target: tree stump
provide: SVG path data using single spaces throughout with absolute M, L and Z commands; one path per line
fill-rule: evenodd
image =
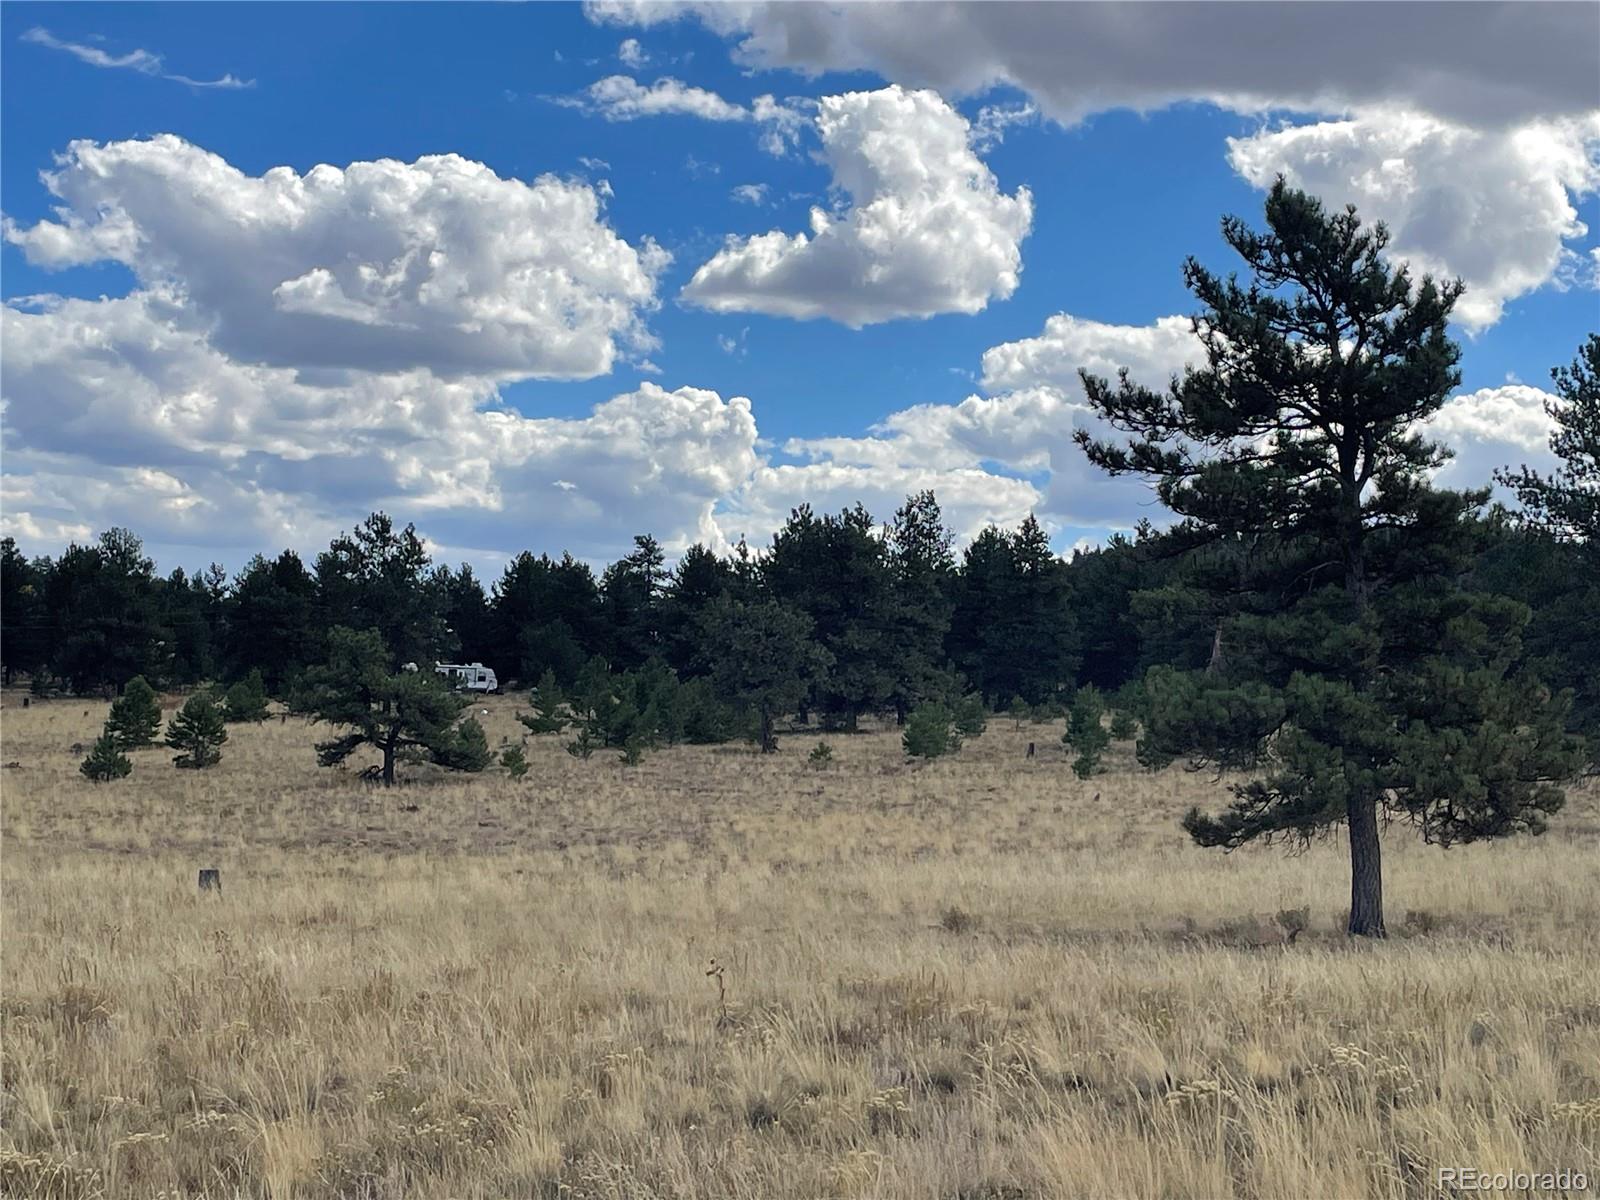
M 1035 743 L 1029 742 L 1027 746 L 1026 755 L 1025 754 L 1026 759 L 1031 759 L 1035 758 Z
M 206 868 L 199 871 L 198 880 L 198 886 L 201 891 L 215 891 L 220 894 L 222 889 L 220 870 L 215 868 Z

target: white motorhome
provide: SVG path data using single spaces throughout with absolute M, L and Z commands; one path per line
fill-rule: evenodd
M 438 663 L 435 667 L 436 673 L 446 676 L 455 687 L 474 692 L 493 693 L 498 692 L 499 688 L 497 677 L 493 669 L 476 662 L 469 664 Z

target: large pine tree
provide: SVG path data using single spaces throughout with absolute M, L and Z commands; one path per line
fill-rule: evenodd
M 832 655 L 817 643 L 810 617 L 783 603 L 765 598 L 746 603 L 727 595 L 709 606 L 702 618 L 709 677 L 718 694 L 740 707 L 749 716 L 763 755 L 777 751 L 776 725 L 780 717 L 791 714 L 832 664 Z
M 860 716 L 885 708 L 895 687 L 893 614 L 894 578 L 887 549 L 866 509 L 859 504 L 836 515 L 816 515 L 807 504 L 798 507 L 774 537 L 771 550 L 760 562 L 760 576 L 772 595 L 810 619 L 815 640 L 831 656 L 832 666 L 811 688 L 811 701 L 824 728 L 855 729 Z
M 334 614 L 354 628 L 377 630 L 388 648 L 394 667 L 411 661 L 427 669 L 446 652 L 452 640 L 445 621 L 445 600 L 438 577 L 430 571 L 431 558 L 412 524 L 398 530 L 389 515 L 376 511 L 348 534 L 341 534 L 316 560 L 318 599 L 325 614 Z
M 235 578 L 222 608 L 225 621 L 223 640 L 225 676 L 238 679 L 259 668 L 268 695 L 283 696 L 298 673 L 321 658 L 326 632 L 324 622 L 349 622 L 350 616 L 331 610 L 318 611 L 317 582 L 294 551 L 285 550 L 272 560 L 257 554 Z
M 1162 392 L 1084 375 L 1090 405 L 1124 439 L 1077 435 L 1091 460 L 1113 474 L 1142 473 L 1181 520 L 1173 536 L 1211 552 L 1229 568 L 1203 574 L 1221 594 L 1214 655 L 1204 668 L 1152 670 L 1143 760 L 1155 764 L 1181 755 L 1249 772 L 1220 816 L 1191 812 L 1184 824 L 1198 843 L 1231 848 L 1260 837 L 1310 838 L 1342 823 L 1347 827 L 1351 859 L 1350 934 L 1384 936 L 1380 829 L 1387 820 L 1407 819 L 1429 840 L 1447 844 L 1540 829 L 1564 798 L 1558 783 L 1576 767 L 1576 743 L 1562 731 L 1563 704 L 1515 663 L 1527 609 L 1513 601 L 1471 593 L 1461 586 L 1485 492 L 1453 492 L 1432 487 L 1429 473 L 1449 456 L 1418 430 L 1456 386 L 1458 351 L 1446 328 L 1461 285 L 1413 280 L 1384 258 L 1384 226 L 1363 226 L 1352 208 L 1334 213 L 1279 180 L 1267 200 L 1264 232 L 1227 217 L 1222 232 L 1251 274 L 1246 284 L 1188 261 L 1185 279 L 1203 307 L 1193 324 L 1206 360 Z
M 1071 586 L 1066 566 L 1050 549 L 1048 536 L 1032 514 L 1011 534 L 989 526 L 965 548 L 960 575 L 952 586 L 955 600 L 948 642 L 951 658 L 969 683 L 996 709 L 1018 695 L 1031 704 L 1049 701 L 1074 682 L 1078 665 L 1077 628 L 1071 604 Z
M 465 755 L 457 721 L 471 701 L 453 691 L 430 669 L 392 669 L 389 645 L 377 630 L 358 631 L 336 626 L 328 634 L 329 662 L 305 671 L 293 708 L 316 721 L 348 728 L 348 732 L 316 745 L 321 766 L 339 766 L 363 746 L 370 746 L 382 755 L 381 778 L 385 786 L 396 783 L 396 766 L 403 752 L 417 752 L 450 769 L 481 770 L 487 760 L 478 761 L 474 744 Z

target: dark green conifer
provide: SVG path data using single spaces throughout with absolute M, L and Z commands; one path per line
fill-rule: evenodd
M 530 701 L 535 711 L 531 714 L 519 714 L 518 719 L 533 734 L 559 733 L 565 728 L 570 718 L 566 701 L 553 670 L 546 669 L 535 688 L 530 692 Z
M 1160 499 L 1181 518 L 1173 538 L 1212 555 L 1217 568 L 1200 576 L 1218 612 L 1206 668 L 1153 670 L 1148 677 L 1148 721 L 1139 756 L 1152 765 L 1180 756 L 1251 771 L 1220 816 L 1191 811 L 1185 826 L 1202 845 L 1230 847 L 1278 835 L 1307 840 L 1333 825 L 1347 826 L 1351 857 L 1350 934 L 1384 936 L 1380 828 L 1387 820 L 1408 820 L 1430 841 L 1448 844 L 1543 828 L 1577 762 L 1577 742 L 1563 732 L 1564 704 L 1517 663 L 1525 606 L 1463 587 L 1473 548 L 1474 517 L 1488 493 L 1438 490 L 1429 477 L 1449 453 L 1417 431 L 1456 387 L 1459 352 L 1446 327 L 1461 285 L 1417 282 L 1383 256 L 1386 229 L 1363 226 L 1352 208 L 1334 212 L 1279 180 L 1267 199 L 1265 232 L 1228 217 L 1222 233 L 1251 273 L 1247 283 L 1188 262 L 1185 278 L 1202 305 L 1194 324 L 1206 360 L 1163 392 L 1084 375 L 1091 408 L 1126 440 L 1076 435 L 1092 461 L 1114 474 L 1135 473 L 1154 479 Z
M 188 769 L 205 769 L 220 761 L 221 747 L 228 739 L 223 712 L 205 690 L 190 696 L 169 724 L 165 743 L 171 748 L 181 752 L 172 759 L 176 767 Z
M 259 668 L 255 668 L 243 679 L 227 689 L 224 699 L 224 718 L 229 723 L 253 723 L 265 721 L 268 715 L 268 703 L 262 674 Z
M 134 676 L 126 685 L 121 696 L 112 704 L 106 727 L 116 740 L 119 749 L 126 750 L 153 745 L 161 724 L 162 714 L 157 694 L 143 676 Z
M 955 717 L 950 708 L 942 702 L 930 701 L 919 705 L 910 713 L 902 733 L 903 748 L 909 757 L 931 759 L 958 751 L 962 744 L 962 735 L 955 726 Z
M 103 782 L 126 777 L 131 771 L 131 762 L 121 750 L 116 736 L 107 728 L 95 742 L 80 766 L 80 771 L 93 782 Z

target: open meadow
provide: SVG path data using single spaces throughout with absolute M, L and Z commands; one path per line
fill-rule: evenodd
M 299 720 L 233 727 L 218 768 L 175 771 L 165 749 L 136 750 L 130 779 L 93 786 L 76 769 L 105 719 L 104 703 L 66 699 L 23 706 L 13 692 L 3 711 L 3 1085 L 0 1089 L 0 1193 L 8 1197 L 537 1198 L 1032 1200 L 1048 1197 L 1433 1197 L 1441 1165 L 1502 1171 L 1600 1167 L 1600 791 L 1576 789 L 1547 836 L 1439 851 L 1394 828 L 1385 839 L 1390 940 L 1373 944 L 1343 936 L 1349 871 L 1343 842 L 1219 853 L 1190 845 L 1178 817 L 1223 795 L 1211 775 L 1134 770 L 1130 745 L 1114 746 L 1106 775 L 1076 780 L 1053 727 L 997 718 L 955 758 L 908 766 L 893 729 L 830 737 L 832 763 L 807 763 L 818 734 L 795 731 L 770 758 L 742 746 L 665 749 L 629 769 L 610 752 L 579 762 L 552 736 L 529 739 L 530 776 L 446 777 L 417 766 L 391 791 L 315 765 L 316 731 Z M 484 701 L 491 746 L 521 734 L 510 697 Z M 1275 914 L 1304 906 L 1310 926 L 1290 944 Z M 196 874 L 219 867 L 222 895 L 200 895 Z

